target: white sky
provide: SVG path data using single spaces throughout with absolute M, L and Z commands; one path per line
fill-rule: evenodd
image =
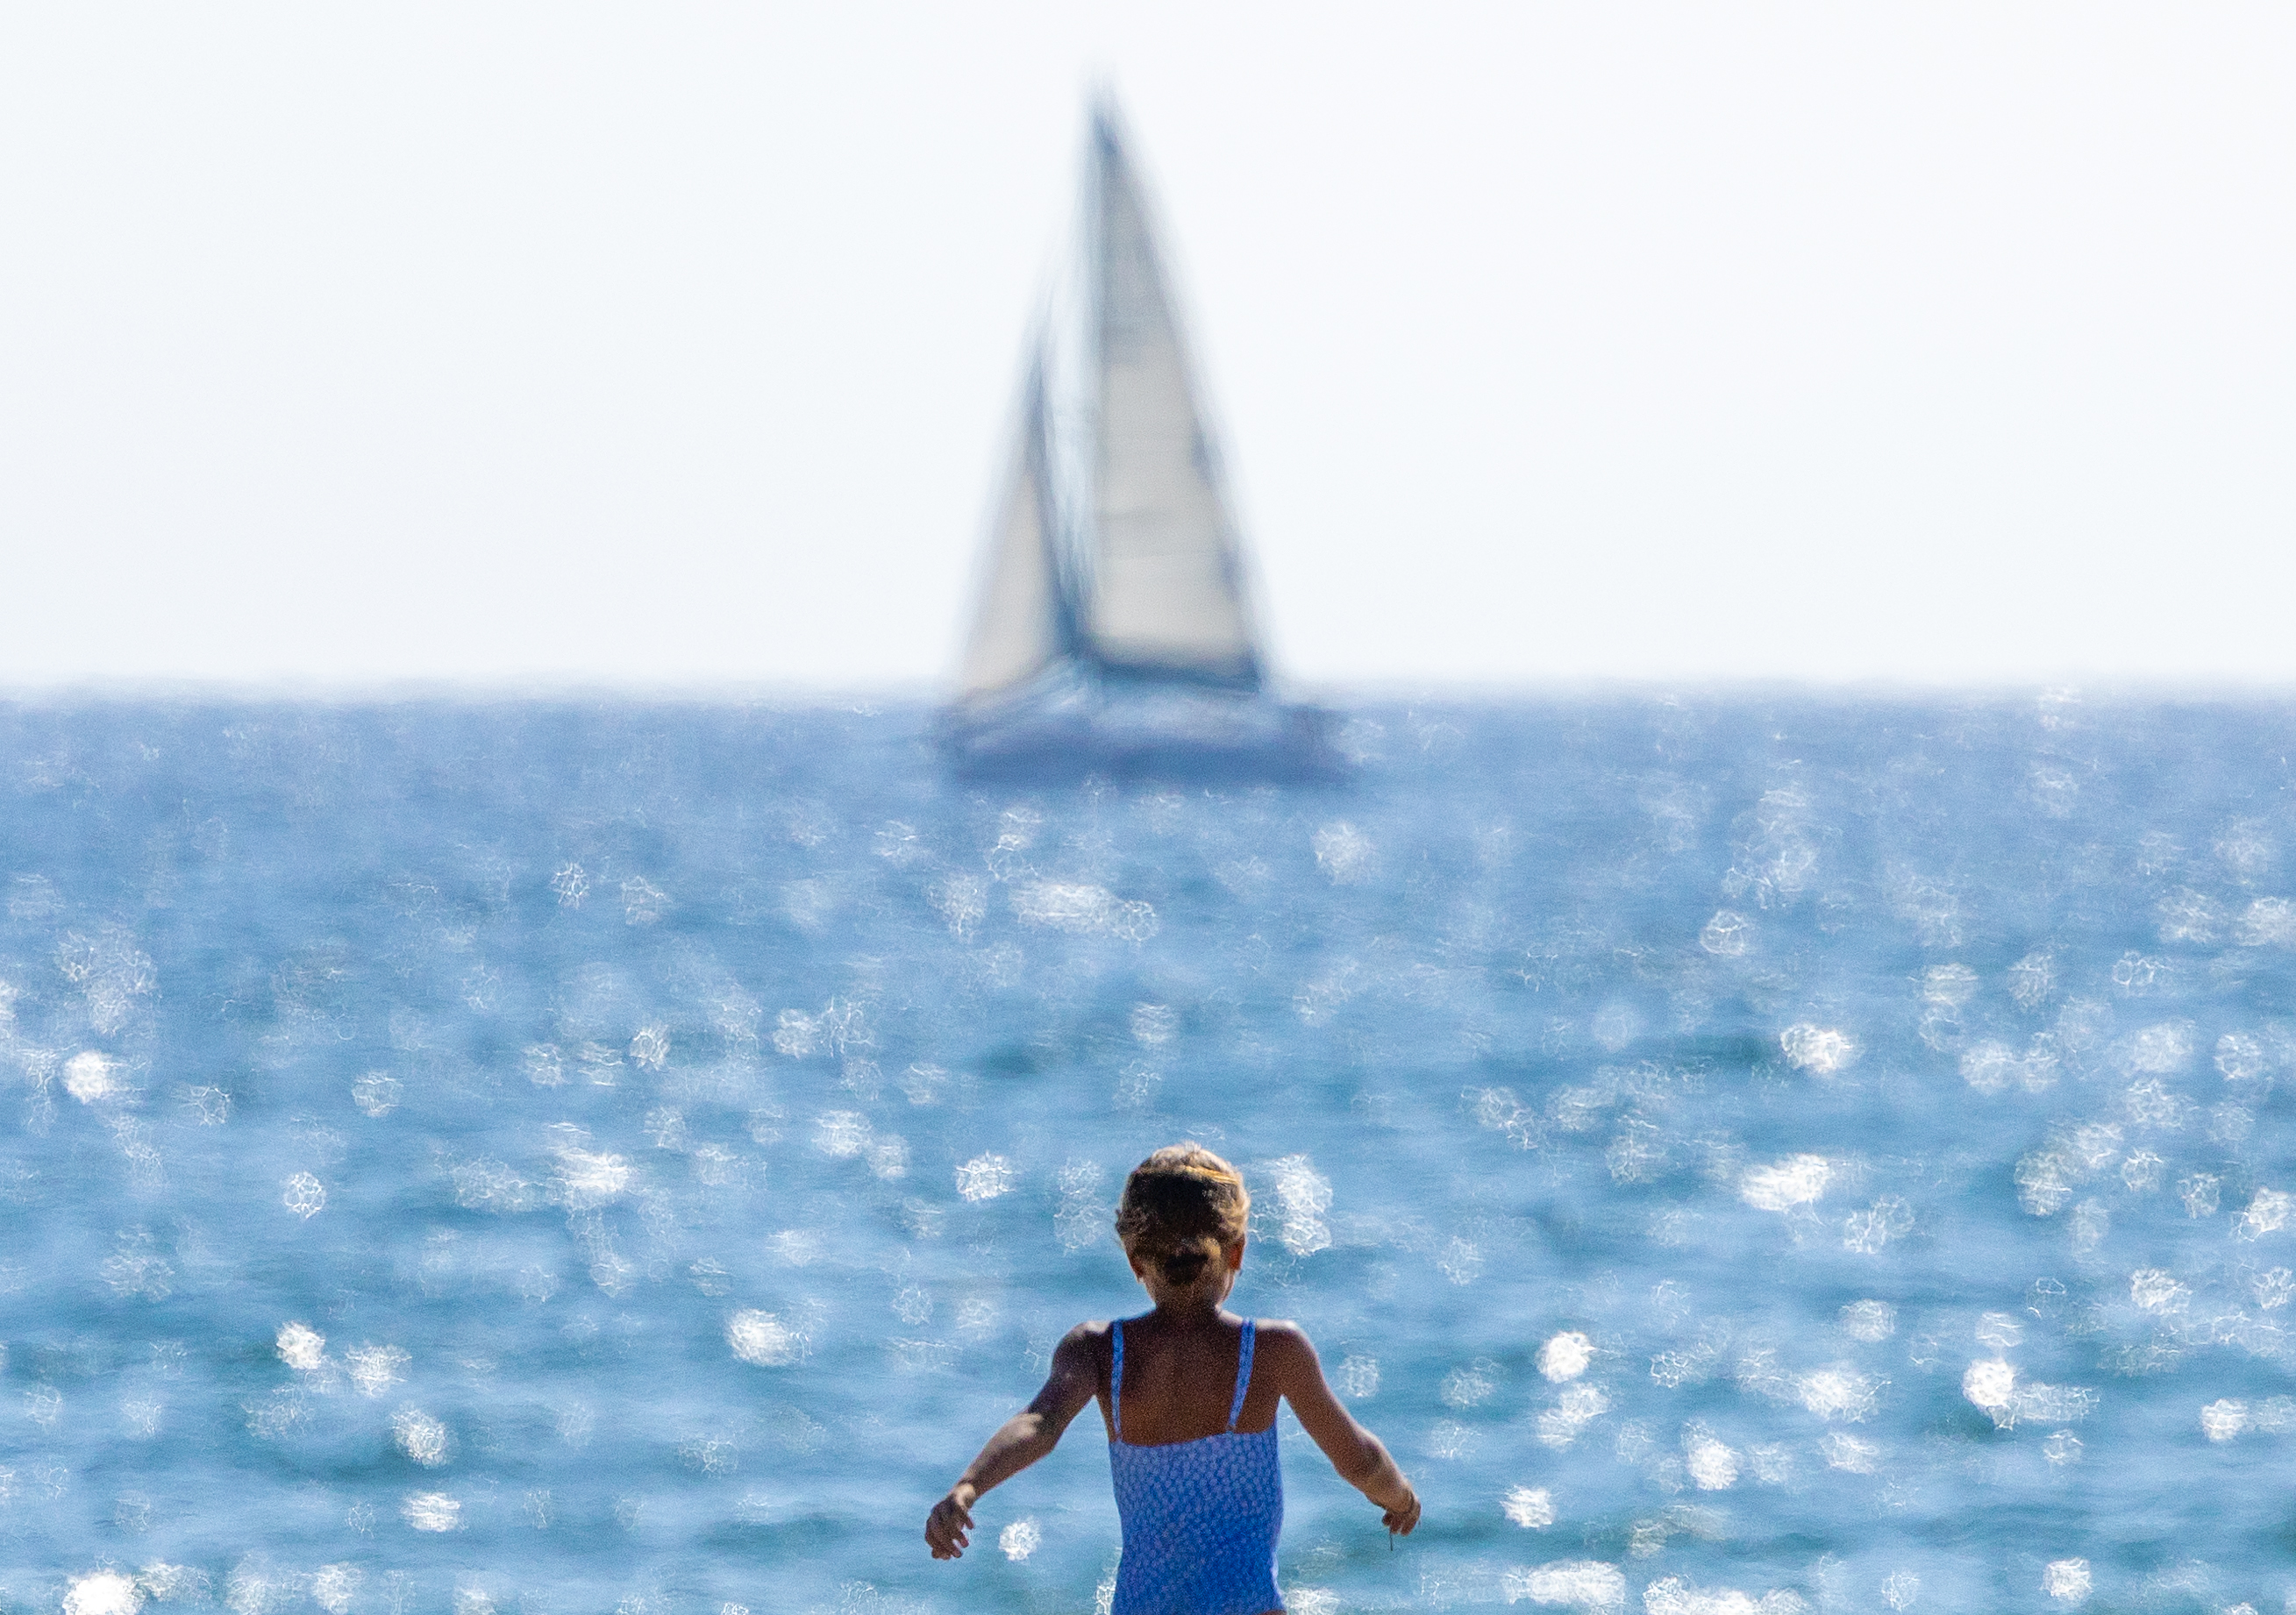
M 1567 4 L 1476 8 L 1184 5 L 0 5 L 0 685 L 147 677 L 882 685 L 952 673 L 1029 316 L 1073 212 L 1086 86 L 1113 82 L 1158 202 L 1218 415 L 1279 666 L 1301 683 L 1770 678 L 2016 681 L 2069 678 L 2296 680 L 2296 10 L 2283 4 Z

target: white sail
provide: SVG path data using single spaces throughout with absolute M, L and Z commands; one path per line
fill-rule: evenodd
M 1094 117 L 1084 273 L 1054 282 L 1036 338 L 1021 431 L 982 574 L 957 700 L 939 715 L 939 742 L 960 775 L 988 779 L 1066 781 L 1096 776 L 1221 780 L 1327 780 L 1345 774 L 1319 709 L 1282 702 L 1268 690 L 1252 624 L 1241 549 L 1138 183 L 1123 153 L 1110 110 Z M 1078 417 L 1088 394 L 1090 430 Z
M 1042 363 L 1032 369 L 1011 474 L 999 512 L 962 675 L 962 698 L 975 701 L 1025 682 L 1069 651 L 1048 505 Z
M 1220 490 L 1216 453 L 1196 409 L 1194 389 L 1139 188 L 1107 116 L 1095 119 L 1097 213 L 1095 260 L 1098 382 L 1095 525 L 1084 627 L 1096 660 L 1109 668 L 1185 675 L 1256 687 L 1260 673 L 1232 522 Z

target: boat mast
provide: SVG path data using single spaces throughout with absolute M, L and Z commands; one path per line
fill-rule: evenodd
M 1075 572 L 1076 545 L 1069 541 L 1068 521 L 1055 493 L 1052 465 L 1054 448 L 1046 391 L 1046 340 L 1041 331 L 1034 348 L 1028 386 L 1028 407 L 1025 425 L 1029 448 L 1026 463 L 1038 519 L 1043 563 L 1051 583 L 1049 602 L 1054 660 L 1076 661 L 1084 654 L 1084 637 L 1078 620 L 1080 596 Z

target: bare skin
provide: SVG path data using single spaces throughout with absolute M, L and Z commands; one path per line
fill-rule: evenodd
M 1123 1422 L 1127 1443 L 1149 1447 L 1200 1439 L 1226 1430 L 1244 1320 L 1222 1309 L 1242 1265 L 1246 1242 L 1238 1241 L 1187 1286 L 1173 1286 L 1154 1266 L 1133 1257 L 1131 1269 L 1148 1291 L 1156 1309 L 1127 1328 Z M 1306 1334 L 1289 1322 L 1262 1321 L 1258 1326 L 1254 1368 L 1236 1430 L 1255 1434 L 1272 1427 L 1283 1400 L 1338 1472 L 1379 1508 L 1390 1530 L 1408 1536 L 1422 1517 L 1419 1499 L 1382 1443 L 1350 1415 L 1331 1390 Z M 1097 1399 L 1111 1440 L 1115 1429 L 1108 1406 L 1112 1350 L 1110 1323 L 1093 1320 L 1072 1329 L 1056 1348 L 1046 1382 L 1030 1404 L 1000 1427 L 929 1516 L 924 1533 L 936 1560 L 961 1557 L 974 1527 L 971 1508 L 980 1496 L 1050 1453 L 1084 1406 Z

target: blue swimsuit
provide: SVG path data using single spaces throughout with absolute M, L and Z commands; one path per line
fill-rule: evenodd
M 1275 1581 L 1275 1552 L 1283 1512 L 1276 1430 L 1242 1435 L 1235 1431 L 1250 1378 L 1255 1324 L 1244 1321 L 1234 1391 L 1226 1432 L 1189 1441 L 1143 1446 L 1126 1443 L 1121 1435 L 1122 1321 L 1114 1324 L 1111 1406 L 1114 1434 L 1110 1447 L 1114 1491 L 1122 1528 L 1123 1546 L 1113 1600 L 1113 1615 L 1259 1615 L 1283 1607 Z

